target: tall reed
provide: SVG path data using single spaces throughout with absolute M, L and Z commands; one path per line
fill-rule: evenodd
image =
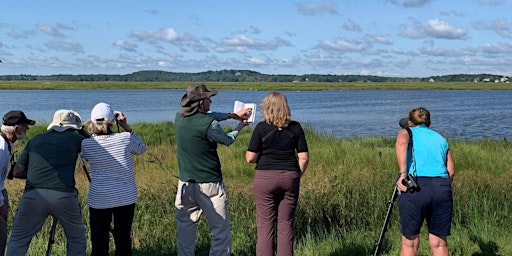
M 362 138 L 356 137 L 340 139 L 328 134 L 319 134 L 308 128 L 306 134 L 310 151 L 310 165 L 301 182 L 301 189 L 296 221 L 296 255 L 372 255 L 385 215 L 398 171 L 396 161 L 393 138 Z M 485 140 L 479 141 L 464 141 L 452 140 L 450 144 L 456 164 L 456 174 L 453 186 L 455 207 L 452 233 L 449 240 L 451 255 L 512 255 L 512 220 L 511 197 L 508 191 L 512 177 L 512 160 L 508 155 L 511 150 L 510 142 Z M 146 154 L 135 157 L 135 167 L 139 193 L 133 230 L 134 255 L 176 255 L 176 227 L 173 214 L 177 180 L 176 150 L 172 122 L 154 124 L 132 124 L 133 129 L 149 144 Z M 234 255 L 254 255 L 256 239 L 255 208 L 252 196 L 252 178 L 254 174 L 254 165 L 245 163 L 245 152 L 251 133 L 250 128 L 241 132 L 236 142 L 228 147 L 218 145 L 228 195 Z M 397 208 L 395 204 L 383 245 L 383 255 L 397 255 L 400 247 L 400 238 Z M 77 163 L 76 176 L 87 232 L 89 232 L 88 210 L 85 203 L 88 186 L 81 164 Z M 24 184 L 22 180 L 7 181 L 6 186 L 10 194 L 11 206 L 9 220 L 11 224 Z M 29 255 L 43 255 L 48 244 L 49 221 L 31 244 Z M 199 225 L 196 255 L 207 255 L 210 235 L 207 223 L 203 218 Z M 62 229 L 58 226 L 53 255 L 64 255 L 65 241 Z M 422 232 L 422 240 L 419 255 L 430 255 L 425 227 Z M 45 130 L 43 125 L 30 128 L 28 137 Z M 21 150 L 26 139 L 16 143 L 16 150 Z

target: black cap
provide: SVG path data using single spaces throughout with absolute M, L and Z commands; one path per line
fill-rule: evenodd
M 36 121 L 27 118 L 23 112 L 19 110 L 11 110 L 4 115 L 3 120 L 3 125 L 13 126 L 16 125 L 34 125 Z

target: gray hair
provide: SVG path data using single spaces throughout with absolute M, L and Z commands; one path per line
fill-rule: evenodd
M 16 127 L 12 126 L 4 125 L 2 123 L 1 130 L 2 132 L 6 133 L 10 133 L 14 132 L 14 128 Z

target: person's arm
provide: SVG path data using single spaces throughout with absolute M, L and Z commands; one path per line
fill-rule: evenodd
M 256 163 L 257 161 L 258 153 L 253 152 L 249 151 L 246 151 L 246 159 L 247 163 Z
M 402 129 L 398 132 L 395 147 L 396 155 L 399 168 L 400 175 L 396 183 L 399 190 L 402 191 L 406 191 L 407 187 L 406 186 L 402 184 L 402 179 L 406 177 L 407 159 L 407 152 L 409 140 L 409 135 L 406 129 Z
M 304 174 L 308 166 L 309 162 L 309 153 L 307 152 L 301 152 L 297 154 L 298 156 L 298 161 L 301 174 L 301 176 Z
M 228 146 L 232 144 L 236 139 L 239 133 L 243 128 L 244 127 L 248 125 L 248 123 L 241 121 L 236 128 L 236 129 L 231 132 L 227 133 L 223 130 L 218 121 L 214 120 L 210 125 L 207 131 L 208 138 L 218 143 Z
M 451 182 L 453 182 L 455 170 L 453 156 L 452 158 L 451 150 L 448 149 L 447 154 L 447 162 L 446 164 L 449 176 Z
M 16 163 L 13 173 L 15 178 L 24 179 L 28 178 L 27 177 L 27 167 L 19 163 Z
M 208 114 L 212 116 L 216 121 L 223 121 L 228 119 L 232 119 L 241 121 L 246 120 L 248 119 L 250 115 L 249 114 L 252 110 L 252 108 L 245 108 L 247 109 L 242 109 L 235 113 L 212 112 L 208 112 Z
M 130 144 L 131 152 L 134 154 L 140 155 L 146 151 L 146 146 L 144 142 L 135 132 L 136 131 L 131 130 L 130 133 Z

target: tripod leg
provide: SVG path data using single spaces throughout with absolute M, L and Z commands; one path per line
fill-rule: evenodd
M 382 244 L 387 228 L 391 214 L 394 202 L 397 194 L 398 194 L 398 189 L 396 184 L 394 187 L 393 193 L 389 201 L 388 202 L 388 208 L 384 222 L 380 233 L 379 238 L 376 244 L 376 247 L 374 252 L 374 256 L 378 256 L 380 253 L 380 248 Z
M 46 252 L 46 256 L 50 256 L 51 254 L 52 249 L 53 245 L 55 242 L 55 235 L 57 223 L 57 219 L 54 217 L 53 216 L 51 231 L 50 230 L 50 235 L 48 243 L 47 251 Z

